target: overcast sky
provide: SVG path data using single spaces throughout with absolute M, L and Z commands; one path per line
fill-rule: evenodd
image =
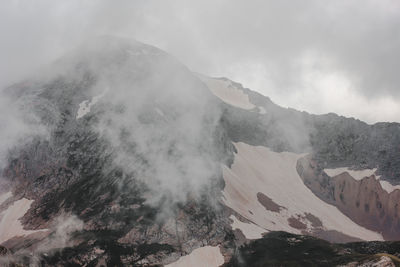
M 179 0 L 175 1 L 93 0 L 10 0 L 0 2 L 0 86 L 5 86 L 19 80 L 91 36 L 110 34 L 129 37 L 161 48 L 175 56 L 192 70 L 213 76 L 225 76 L 269 97 L 278 104 L 318 114 L 332 112 L 361 119 L 371 123 L 378 121 L 400 121 L 400 0 L 336 0 L 332 1 L 310 0 L 275 0 L 205 0 L 199 1 Z

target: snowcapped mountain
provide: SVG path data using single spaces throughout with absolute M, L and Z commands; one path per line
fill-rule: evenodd
M 2 175 L 0 182 L 0 262 L 5 265 L 19 264 L 23 266 L 237 266 L 289 265 L 298 262 L 301 266 L 317 265 L 374 264 L 381 261 L 389 266 L 400 263 L 395 255 L 400 242 L 374 242 L 400 240 L 399 202 L 400 198 L 400 125 L 395 123 L 379 123 L 372 126 L 360 121 L 331 114 L 317 116 L 277 106 L 270 99 L 225 78 L 211 78 L 191 71 L 168 54 L 152 46 L 116 38 L 104 37 L 82 45 L 48 67 L 39 70 L 37 75 L 3 90 L 2 96 L 5 100 L 0 121 L 6 129 L 0 129 L 0 138 L 8 141 L 0 146 Z M 314 254 L 307 256 L 311 247 Z M 359 242 L 346 244 L 330 244 L 334 243 Z

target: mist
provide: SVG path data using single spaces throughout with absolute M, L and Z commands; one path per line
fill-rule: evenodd
M 71 121 L 65 130 L 82 129 L 97 134 L 102 143 L 106 144 L 113 159 L 110 166 L 104 166 L 104 172 L 120 167 L 132 180 L 132 186 L 137 181 L 145 185 L 149 192 L 147 203 L 151 205 L 158 205 L 160 201 L 185 202 L 189 194 L 193 198 L 197 198 L 222 176 L 219 163 L 225 160 L 221 155 L 221 144 L 215 143 L 221 129 L 219 124 L 222 113 L 218 98 L 186 67 L 173 57 L 156 48 L 131 39 L 108 36 L 102 36 L 83 43 L 56 61 L 54 66 L 45 69 L 34 80 L 43 79 L 41 86 L 45 88 L 58 79 L 72 85 L 62 86 L 58 82 L 55 87 L 50 86 L 51 93 L 58 96 L 61 104 L 54 110 L 49 109 L 43 117 L 56 117 L 51 121 L 61 121 L 64 115 L 60 113 L 63 108 L 71 111 Z M 64 102 L 70 103 L 62 108 Z M 85 84 L 77 87 L 73 84 Z
M 8 163 L 10 153 L 12 153 L 30 142 L 36 138 L 42 138 L 46 139 L 49 137 L 49 133 L 46 127 L 42 123 L 37 115 L 32 112 L 34 105 L 29 105 L 29 100 L 27 100 L 28 96 L 21 98 L 14 98 L 10 91 L 1 90 L 0 93 L 0 168 L 0 178 L 1 176 L 1 171 Z
M 147 185 L 153 193 L 149 202 L 156 203 L 166 196 L 172 197 L 173 201 L 185 201 L 188 193 L 199 195 L 202 188 L 210 184 L 210 179 L 217 179 L 220 175 L 219 165 L 215 163 L 214 136 L 221 115 L 221 111 L 211 104 L 215 101 L 206 87 L 185 67 L 169 56 L 154 50 L 144 47 L 126 51 L 128 55 L 128 60 L 113 71 L 107 73 L 106 80 L 98 82 L 107 90 L 101 101 L 110 108 L 104 115 L 97 128 L 101 135 L 111 142 L 117 156 L 114 161 L 118 166 L 122 166 L 127 173 L 135 173 L 139 179 Z M 135 55 L 139 51 L 150 59 L 146 59 L 142 54 Z

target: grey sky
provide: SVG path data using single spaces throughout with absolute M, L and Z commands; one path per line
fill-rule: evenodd
M 164 1 L 143 0 L 97 1 L 16 0 L 0 2 L 0 87 L 17 81 L 87 38 L 100 34 L 112 34 L 130 37 L 159 47 L 174 55 L 192 70 L 213 76 L 225 76 L 241 83 L 245 86 L 271 97 L 276 103 L 315 113 L 335 112 L 343 115 L 356 117 L 370 122 L 383 121 L 400 121 L 400 74 L 400 2 L 396 0 L 344 0 L 326 1 L 260 0 L 246 1 L 242 0 Z

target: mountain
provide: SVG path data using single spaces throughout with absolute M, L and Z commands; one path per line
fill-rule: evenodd
M 2 175 L 0 182 L 0 258 L 3 265 L 44 266 L 252 266 L 294 265 L 307 266 L 384 263 L 396 267 L 400 233 L 398 207 L 400 199 L 400 125 L 396 123 L 381 123 L 369 125 L 356 119 L 341 117 L 334 114 L 314 115 L 280 107 L 269 99 L 226 78 L 211 78 L 191 71 L 171 56 L 155 47 L 133 41 L 111 37 L 102 37 L 83 44 L 32 77 L 3 90 L 4 110 L 0 122 L 8 126 L 0 133 L 5 145 L 0 145 Z M 317 254 L 305 258 L 310 249 Z

